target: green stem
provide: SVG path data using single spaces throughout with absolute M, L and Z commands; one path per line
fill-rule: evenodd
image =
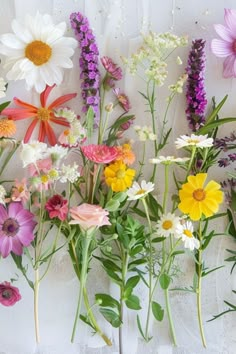
M 105 97 L 106 91 L 103 87 L 101 96 L 100 113 L 100 121 L 98 131 L 98 144 L 102 144 L 102 129 L 103 123 L 102 125 L 103 117 L 103 112 Z
M 20 142 L 16 142 L 14 149 L 11 151 L 10 152 L 6 157 L 0 170 L 0 176 L 1 176 L 4 170 L 11 158 L 14 154 L 20 145 Z M 1 154 L 0 156 L 2 155 L 2 151 L 1 150 Z
M 124 305 L 123 301 L 125 294 L 125 289 L 126 277 L 127 273 L 128 265 L 129 258 L 126 251 L 121 246 L 121 250 L 122 268 L 122 284 L 120 288 L 120 316 L 121 324 L 123 321 L 123 309 Z M 119 328 L 119 354 L 123 354 L 123 337 L 122 324 Z
M 192 149 L 191 157 L 189 163 L 188 168 L 186 172 L 186 180 L 192 167 L 196 152 L 196 146 L 193 146 Z
M 163 200 L 163 214 L 165 214 L 166 208 L 167 200 L 169 189 L 169 164 L 165 164 L 165 186 Z
M 40 285 L 39 278 L 39 268 L 35 269 L 35 275 L 34 292 L 34 318 L 35 330 L 35 334 L 36 342 L 38 343 L 40 342 L 39 325 L 38 307 L 39 291 L 39 283 Z
M 139 165 L 139 170 L 137 174 L 137 182 L 141 176 L 142 172 L 142 167 L 143 169 L 145 159 L 146 151 L 146 142 L 144 142 L 143 147 L 142 159 L 139 163 L 140 167 Z
M 202 275 L 202 233 L 201 220 L 199 223 L 199 230 L 198 237 L 199 235 L 200 246 L 198 252 L 197 274 L 198 275 L 197 292 L 197 308 L 198 320 L 201 338 L 203 346 L 206 348 L 206 342 L 204 332 L 202 318 L 201 299 L 201 295 Z
M 167 312 L 168 318 L 170 328 L 171 336 L 175 347 L 176 345 L 177 347 L 177 342 L 176 338 L 174 325 L 173 321 L 171 308 L 169 298 L 169 292 L 168 288 L 164 290 L 165 296 L 165 300 Z
M 84 288 L 85 288 L 87 272 L 88 264 L 89 252 L 89 248 L 91 240 L 91 235 L 88 236 L 86 232 L 85 234 L 81 236 L 84 237 L 83 241 L 82 260 L 82 266 L 80 278 L 80 287 L 79 296 L 76 313 L 74 321 L 71 339 L 72 344 L 74 342 L 75 334 L 78 320 L 80 315 L 82 302 Z

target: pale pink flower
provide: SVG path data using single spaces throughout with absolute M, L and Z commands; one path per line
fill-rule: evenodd
M 33 164 L 30 164 L 29 167 L 29 172 L 30 176 L 35 176 L 39 174 L 39 172 L 42 173 L 47 173 L 51 170 L 52 166 L 52 161 L 50 157 L 48 158 L 42 159 L 35 162 L 37 163 Z
M 0 304 L 7 307 L 12 306 L 21 299 L 21 296 L 18 288 L 13 286 L 8 282 L 4 281 L 6 282 L 0 283 Z
M 223 65 L 223 76 L 226 78 L 232 77 L 236 77 L 236 10 L 230 9 L 225 9 L 224 19 L 225 21 L 225 26 L 220 24 L 213 25 L 217 33 L 222 39 L 213 39 L 211 43 L 211 49 L 214 54 L 218 57 L 226 58 Z
M 30 196 L 30 194 L 29 190 L 27 186 L 26 178 L 23 178 L 22 181 L 18 181 L 18 179 L 15 180 L 15 183 L 13 187 L 12 186 L 11 196 L 11 200 L 15 202 L 20 202 L 25 203 L 29 200 Z
M 112 59 L 107 56 L 105 56 L 101 58 L 101 60 L 102 64 L 109 75 L 115 80 L 121 80 L 122 78 L 122 70 L 118 65 L 114 63 Z
M 131 109 L 131 105 L 128 97 L 126 94 L 122 93 L 120 89 L 118 88 L 114 89 L 113 88 L 113 93 L 114 93 L 117 99 L 120 106 L 127 112 Z
M 81 147 L 81 150 L 83 154 L 87 159 L 96 163 L 101 163 L 106 164 L 111 162 L 117 158 L 118 154 L 117 148 L 104 145 L 96 145 L 92 144 L 90 145 Z
M 54 195 L 53 197 L 49 199 L 45 205 L 45 209 L 48 211 L 50 219 L 54 218 L 58 218 L 62 221 L 63 221 L 67 218 L 68 210 L 68 201 L 65 199 L 60 195 Z
M 70 212 L 72 219 L 74 219 L 69 222 L 71 224 L 78 224 L 80 225 L 82 229 L 87 230 L 91 228 L 98 228 L 105 225 L 111 225 L 108 218 L 109 213 L 108 211 L 103 209 L 101 206 L 84 203 L 84 204 L 80 205 L 76 207 L 71 207 Z

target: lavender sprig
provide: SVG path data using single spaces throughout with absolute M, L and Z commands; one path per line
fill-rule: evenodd
M 82 91 L 82 97 L 84 101 L 85 105 L 81 110 L 86 113 L 90 105 L 93 109 L 95 114 L 95 124 L 98 125 L 100 117 L 100 109 L 99 111 L 100 99 L 99 89 L 100 85 L 100 74 L 98 68 L 98 57 L 99 53 L 95 38 L 91 29 L 89 25 L 88 19 L 78 12 L 79 13 L 72 13 L 70 17 L 71 25 L 72 29 L 74 30 L 75 36 L 78 41 L 81 52 L 79 62 L 81 70 L 80 77 L 83 81 L 81 85 Z
M 205 51 L 204 53 L 205 45 L 205 41 L 201 39 L 193 40 L 191 49 L 189 53 L 188 61 L 188 65 L 186 69 L 188 76 L 186 88 L 186 97 L 187 105 L 186 112 L 187 118 L 189 122 L 189 126 L 192 131 L 197 131 L 200 127 L 204 125 L 205 121 L 205 114 L 204 116 L 205 108 L 207 103 L 205 90 L 204 83 L 205 59 Z

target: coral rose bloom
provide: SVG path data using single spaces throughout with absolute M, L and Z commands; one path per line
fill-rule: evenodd
M 21 296 L 18 288 L 13 286 L 8 282 L 4 282 L 0 284 L 0 304 L 7 307 L 12 306 L 18 301 L 21 300 Z
M 104 145 L 96 145 L 92 144 L 90 145 L 81 147 L 81 150 L 84 155 L 87 159 L 96 163 L 102 163 L 106 164 L 111 162 L 116 159 L 119 153 L 118 152 L 116 147 L 111 147 Z
M 110 225 L 109 219 L 108 218 L 109 212 L 105 210 L 101 207 L 98 205 L 94 205 L 85 203 L 76 207 L 72 207 L 70 210 L 70 213 L 73 220 L 70 221 L 70 224 L 78 224 L 80 225 L 82 229 L 86 230 L 92 228 L 98 228 L 105 225 Z

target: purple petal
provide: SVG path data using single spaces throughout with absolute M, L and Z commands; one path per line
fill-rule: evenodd
M 10 202 L 8 209 L 8 213 L 9 217 L 16 218 L 16 216 L 23 208 L 21 203 L 19 202 L 12 202 L 11 204 Z
M 12 250 L 15 254 L 20 255 L 22 255 L 23 251 L 23 247 L 21 242 L 20 241 L 17 237 L 14 237 L 12 243 Z
M 32 213 L 27 210 L 23 209 L 22 208 L 18 214 L 17 214 L 16 218 L 18 222 L 19 222 L 21 226 L 27 224 L 34 224 L 34 221 L 32 220 L 34 216 Z
M 214 26 L 215 30 L 220 37 L 224 40 L 228 42 L 232 43 L 236 37 L 236 34 L 232 33 L 228 28 L 220 24 L 215 24 Z
M 225 17 L 224 15 L 225 22 L 228 28 L 234 33 L 236 33 L 236 11 L 232 9 L 225 9 Z
M 225 78 L 236 77 L 234 67 L 235 63 L 235 59 L 236 59 L 235 55 L 232 55 L 225 59 L 223 66 L 223 77 Z
M 34 239 L 34 235 L 32 231 L 32 228 L 28 227 L 21 227 L 16 236 L 24 246 L 29 246 L 33 239 Z
M 220 39 L 213 39 L 211 43 L 211 49 L 214 54 L 218 57 L 226 57 L 230 55 L 234 54 L 234 52 L 232 48 L 232 43 L 230 43 Z
M 3 258 L 6 258 L 10 253 L 12 249 L 12 237 L 8 237 L 6 236 L 2 238 L 2 241 L 0 251 L 2 255 Z
M 8 215 L 6 210 L 5 207 L 4 208 L 1 204 L 0 207 L 0 223 L 3 223 L 5 220 L 6 219 L 8 218 Z

